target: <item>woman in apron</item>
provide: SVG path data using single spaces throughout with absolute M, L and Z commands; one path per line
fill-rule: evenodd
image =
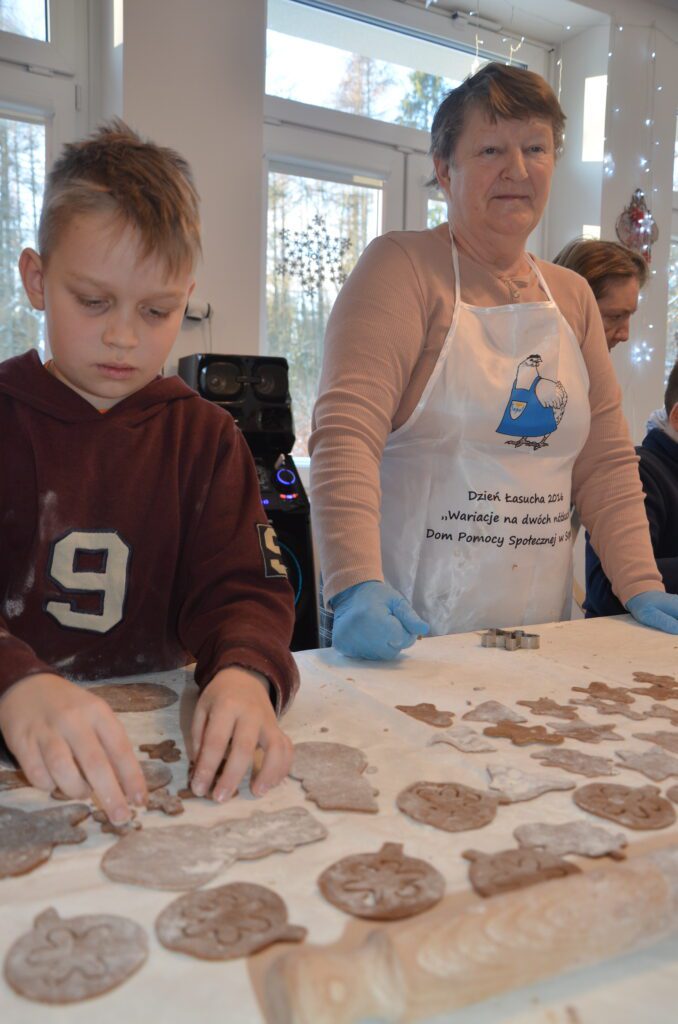
M 449 223 L 431 231 L 390 233 L 371 243 L 339 295 L 328 325 L 324 363 L 310 446 L 312 503 L 326 602 L 334 613 L 333 643 L 343 654 L 374 659 L 391 658 L 421 635 L 552 621 L 569 617 L 572 556 L 569 507 L 572 499 L 595 540 L 600 537 L 602 562 L 622 603 L 643 622 L 678 633 L 678 600 L 665 594 L 652 554 L 635 459 L 593 294 L 581 277 L 531 257 L 525 247 L 545 208 L 565 118 L 548 83 L 529 71 L 491 63 L 448 95 L 434 118 L 432 148 L 437 180 L 448 201 Z

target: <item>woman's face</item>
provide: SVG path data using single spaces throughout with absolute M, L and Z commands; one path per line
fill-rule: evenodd
M 500 119 L 494 124 L 480 108 L 471 108 L 451 161 L 435 158 L 434 162 L 440 185 L 451 201 L 450 218 L 454 230 L 460 237 L 486 244 L 513 239 L 522 246 L 541 218 L 548 197 L 555 159 L 552 124 L 549 120 L 535 118 L 527 120 Z
M 634 275 L 626 277 L 611 278 L 597 301 L 603 322 L 607 344 L 610 351 L 618 344 L 628 340 L 630 332 L 630 318 L 637 310 L 639 294 L 639 281 Z

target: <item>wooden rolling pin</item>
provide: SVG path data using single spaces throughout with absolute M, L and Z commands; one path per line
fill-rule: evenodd
M 412 1021 L 456 1009 L 551 976 L 645 947 L 678 930 L 678 843 L 651 854 L 487 899 L 452 915 L 443 903 L 426 914 L 370 932 L 362 945 L 349 953 L 310 947 L 283 954 L 270 968 L 265 981 L 268 1017 L 276 1024 L 349 1024 L 369 1018 L 389 1022 Z

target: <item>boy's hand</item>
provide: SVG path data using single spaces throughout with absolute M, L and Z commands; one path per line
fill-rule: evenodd
M 144 804 L 147 797 L 146 784 L 134 751 L 123 727 L 109 706 L 99 697 L 57 675 L 42 673 L 26 677 L 13 685 L 0 699 L 0 730 L 31 784 L 37 788 L 50 791 L 57 787 L 68 797 L 84 799 L 92 793 L 113 824 L 122 824 L 131 818 L 128 803 Z
M 215 775 L 230 741 L 231 746 L 225 768 L 216 782 L 213 798 L 221 803 L 232 796 L 253 760 L 257 746 L 261 746 L 265 752 L 262 766 L 251 786 L 253 794 L 261 796 L 278 783 L 288 774 L 293 758 L 293 744 L 279 727 L 269 693 L 269 683 L 261 674 L 236 666 L 218 671 L 198 699 L 191 731 L 193 756 L 196 763 L 191 784 L 194 793 L 201 797 L 210 791 Z

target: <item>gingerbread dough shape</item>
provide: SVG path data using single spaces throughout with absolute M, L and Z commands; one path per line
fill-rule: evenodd
M 654 749 L 640 753 L 620 750 L 616 751 L 618 762 L 624 767 L 634 771 L 638 771 L 654 781 L 662 781 L 670 777 L 678 776 L 678 759 L 662 750 Z
M 148 794 L 147 811 L 160 811 L 169 816 L 178 816 L 184 812 L 183 802 L 178 795 L 171 794 L 166 788 L 160 788 Z
M 148 829 L 126 835 L 107 851 L 101 862 L 102 870 L 111 880 L 158 889 L 178 891 L 199 888 L 238 859 L 256 859 L 274 852 L 291 852 L 296 846 L 320 840 L 327 836 L 327 830 L 303 808 L 291 808 L 271 813 L 257 812 L 246 819 L 232 819 L 208 828 L 199 826 L 179 825 Z
M 170 688 L 161 684 L 140 682 L 142 683 L 101 684 L 88 687 L 88 692 L 103 699 L 116 713 L 139 712 L 146 712 L 161 709 L 172 705 L 179 699 L 178 694 Z
M 640 671 L 633 672 L 634 681 L 643 683 L 647 683 L 661 686 L 668 689 L 678 688 L 678 679 L 672 676 L 666 675 L 658 675 L 650 672 Z
M 550 698 L 543 697 L 536 700 L 523 700 L 517 701 L 518 705 L 528 707 L 534 715 L 549 715 L 553 717 L 568 720 L 577 720 L 579 717 L 577 711 L 572 707 L 560 704 Z
M 121 984 L 142 966 L 148 955 L 148 942 L 144 931 L 133 921 L 116 915 L 102 914 L 84 915 L 71 918 L 61 918 L 55 909 L 50 908 L 35 918 L 32 931 L 25 934 L 12 945 L 5 959 L 5 976 L 11 987 L 19 994 L 29 999 L 50 1004 L 62 1004 L 78 1002 L 107 992 Z
M 653 703 L 650 711 L 646 712 L 645 718 L 654 717 L 665 718 L 669 720 L 671 725 L 678 726 L 678 710 L 665 705 Z
M 604 741 L 624 740 L 623 736 L 615 732 L 615 724 L 593 725 L 586 722 L 551 722 L 547 723 L 556 733 L 567 739 L 573 739 L 581 742 L 597 744 Z
M 462 716 L 463 720 L 496 723 L 502 722 L 525 723 L 527 719 L 501 703 L 493 700 L 489 700 L 480 704 Z
M 535 773 L 531 774 L 507 764 L 496 763 L 487 765 L 487 770 L 490 777 L 490 789 L 497 791 L 512 803 L 534 799 L 545 792 L 559 790 L 567 791 L 575 788 L 576 784 L 573 780 L 562 778 L 554 778 L 545 774 Z
M 135 810 L 132 811 L 132 816 L 129 821 L 119 825 L 112 823 L 104 811 L 96 808 L 92 813 L 93 820 L 101 825 L 101 832 L 105 834 L 112 834 L 118 836 L 123 836 L 132 831 L 139 831 L 142 827 L 141 822 L 137 819 Z
M 589 755 L 575 750 L 563 749 L 536 752 L 530 755 L 534 759 L 538 760 L 545 766 L 561 768 L 572 773 L 590 777 L 615 775 L 619 773 L 611 759 L 597 756 Z
M 611 687 L 603 682 L 599 682 L 593 681 L 586 687 L 572 687 L 573 692 L 578 692 L 585 693 L 591 698 L 618 703 L 622 703 L 629 704 L 634 703 L 635 699 L 629 692 L 629 688 L 625 687 Z
M 50 857 L 54 846 L 81 843 L 87 838 L 87 833 L 77 825 L 91 814 L 88 805 L 75 803 L 49 809 L 30 812 L 0 806 L 0 878 L 21 875 L 33 870 Z
M 318 885 L 324 897 L 331 903 L 348 914 L 373 920 L 391 921 L 413 916 L 433 907 L 442 897 L 445 889 L 445 880 L 437 870 L 425 861 L 404 855 L 402 844 L 385 843 L 378 852 L 348 856 L 334 863 L 319 876 Z
M 450 745 L 461 751 L 468 753 L 494 752 L 497 748 L 470 727 L 460 723 L 445 731 L 432 736 L 429 741 L 429 746 L 441 743 Z
M 633 736 L 646 742 L 655 744 L 673 753 L 678 754 L 678 733 L 674 733 L 660 730 L 652 733 L 634 733 Z
M 434 704 L 428 703 L 420 703 L 412 706 L 400 705 L 396 705 L 396 709 L 422 722 L 438 728 L 446 728 L 452 725 L 454 718 L 454 714 L 449 711 L 440 711 Z
M 513 745 L 522 746 L 536 743 L 554 745 L 562 744 L 565 740 L 562 735 L 550 732 L 543 726 L 525 726 L 508 721 L 500 721 L 497 725 L 488 727 L 483 730 L 484 734 L 488 736 L 512 739 Z
M 580 808 L 629 828 L 639 830 L 661 829 L 672 825 L 676 820 L 676 813 L 671 803 L 661 796 L 659 789 L 654 786 L 630 787 L 618 784 L 602 783 L 590 783 L 576 790 L 572 798 Z
M 647 672 L 633 672 L 634 681 L 646 684 L 643 688 L 639 687 L 631 688 L 629 692 L 652 697 L 654 700 L 663 701 L 673 698 L 678 697 L 678 680 L 671 676 L 665 675 L 657 675 Z
M 579 872 L 578 867 L 547 851 L 526 847 L 501 851 L 493 854 L 487 854 L 474 850 L 467 850 L 462 853 L 463 857 L 471 862 L 469 870 L 469 878 L 473 887 L 478 894 L 484 897 L 489 897 Z
M 149 793 L 156 790 L 166 787 L 172 780 L 172 774 L 171 769 L 164 764 L 150 761 L 139 762 Z
M 607 701 L 601 699 L 589 697 L 581 700 L 571 700 L 570 703 L 579 706 L 589 706 L 595 708 L 598 713 L 604 715 L 619 715 L 635 721 L 639 721 L 644 720 L 647 716 L 647 712 L 639 712 L 632 709 L 626 703 Z
M 227 960 L 250 955 L 277 942 L 302 942 L 307 933 L 307 929 L 288 924 L 286 904 L 276 893 L 260 885 L 238 882 L 182 896 L 174 900 L 157 918 L 155 927 L 158 938 L 165 947 L 205 960 Z
M 624 857 L 623 851 L 628 843 L 623 833 L 612 833 L 603 828 L 592 825 L 585 821 L 571 821 L 557 825 L 542 823 L 531 823 L 517 827 L 513 834 L 520 845 L 543 849 L 557 856 L 571 854 L 595 858 L 607 855 L 619 860 Z
M 168 763 L 178 762 L 181 758 L 181 752 L 173 739 L 168 739 L 157 743 L 149 743 L 140 745 L 139 749 L 143 752 L 147 753 L 151 760 L 156 759 Z
M 376 813 L 378 808 L 375 798 L 377 792 L 363 775 L 368 762 L 362 750 L 344 744 L 319 741 L 311 741 L 295 744 L 294 761 L 289 775 L 300 781 L 308 799 L 316 803 L 322 810 L 340 810 Z
M 413 819 L 446 831 L 455 832 L 470 830 L 484 827 L 494 819 L 498 804 L 508 802 L 504 797 L 477 790 L 459 783 L 443 783 L 420 781 L 409 786 L 398 794 L 396 802 L 399 809 Z

